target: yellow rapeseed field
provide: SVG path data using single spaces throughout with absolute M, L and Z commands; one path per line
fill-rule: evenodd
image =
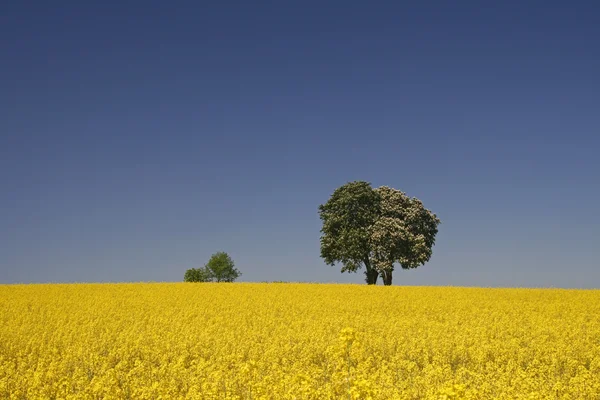
M 321 284 L 251 284 L 139 283 L 127 284 L 0 285 L 0 398 L 23 399 L 472 399 L 600 399 L 600 290 L 489 289 L 438 287 L 397 287 Z

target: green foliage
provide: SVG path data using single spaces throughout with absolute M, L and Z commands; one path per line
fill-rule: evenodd
M 328 265 L 333 265 L 337 262 L 342 264 L 341 272 L 355 272 L 364 265 L 367 283 L 375 284 L 380 273 L 386 285 L 390 285 L 395 264 L 399 264 L 403 269 L 415 268 L 429 261 L 440 221 L 435 214 L 425 208 L 420 200 L 408 197 L 404 192 L 384 186 L 374 190 L 368 182 L 356 181 L 346 184 L 335 190 L 328 202 L 319 206 L 319 214 L 323 224 L 321 231 L 321 256 Z
M 368 182 L 351 182 L 335 190 L 330 199 L 326 204 L 319 206 L 319 213 L 323 224 L 321 242 L 321 256 L 327 264 L 333 265 L 337 262 L 342 263 L 342 272 L 356 272 L 367 258 L 370 252 L 369 235 L 369 227 L 373 225 L 377 218 L 379 206 L 379 198 Z
M 213 254 L 208 262 L 205 267 L 212 277 L 216 282 L 232 282 L 236 280 L 241 274 L 235 267 L 234 262 L 228 254 L 224 252 L 218 252 Z
M 184 282 L 234 282 L 241 274 L 234 266 L 234 262 L 228 254 L 224 252 L 218 252 L 212 255 L 205 267 L 201 268 L 192 268 L 187 270 L 184 275 Z
M 204 268 L 192 268 L 187 270 L 184 275 L 184 282 L 212 282 L 212 277 L 210 273 L 207 269 L 203 267 Z

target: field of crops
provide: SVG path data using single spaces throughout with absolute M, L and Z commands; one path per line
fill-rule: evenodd
M 155 399 L 178 398 L 201 399 L 430 399 L 457 398 L 482 399 L 600 399 L 600 290 L 579 290 L 496 289 L 307 284 L 229 284 L 137 284 L 0 285 L 0 398 L 29 399 Z

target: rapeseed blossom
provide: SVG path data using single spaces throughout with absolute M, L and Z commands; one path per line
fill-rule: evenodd
M 322 284 L 295 284 L 140 283 L 126 284 L 0 285 L 0 399 L 437 399 L 599 399 L 600 393 L 600 290 L 494 289 L 439 287 L 394 287 Z

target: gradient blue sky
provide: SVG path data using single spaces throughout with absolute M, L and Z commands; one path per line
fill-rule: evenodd
M 0 7 L 0 283 L 98 281 L 180 281 L 186 268 L 202 266 L 214 251 L 225 250 L 234 258 L 244 281 L 279 280 L 364 283 L 364 274 L 342 274 L 319 259 L 320 220 L 316 209 L 337 187 L 351 180 L 368 180 L 375 186 L 389 185 L 419 198 L 443 220 L 431 262 L 417 269 L 395 273 L 394 285 L 424 285 L 600 287 L 598 198 L 600 194 L 600 2 L 507 1 L 484 6 L 482 2 L 340 2 L 64 1 L 10 1 Z

